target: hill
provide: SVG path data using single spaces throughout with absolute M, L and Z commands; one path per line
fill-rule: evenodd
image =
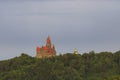
M 95 53 L 94 51 L 90 51 L 92 52 L 81 54 L 76 55 L 74 54 L 66 53 L 66 54 L 53 57 L 47 58 L 38 59 L 30 56 L 26 54 L 21 54 L 21 56 L 13 58 L 8 60 L 0 61 L 0 80 L 120 80 L 120 51 L 114 52 L 116 53 L 109 52 L 105 52 Z

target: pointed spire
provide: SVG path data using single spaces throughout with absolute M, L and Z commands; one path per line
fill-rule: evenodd
M 50 43 L 51 41 L 51 39 L 49 35 L 48 34 L 47 43 Z
M 49 35 L 46 41 L 46 46 L 47 48 L 51 48 L 51 40 Z
M 49 40 L 50 38 L 50 36 L 48 35 Z

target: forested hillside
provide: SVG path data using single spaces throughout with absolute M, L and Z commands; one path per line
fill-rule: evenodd
M 21 54 L 21 56 L 13 58 L 8 60 L 0 61 L 0 80 L 120 80 L 120 51 L 114 52 L 116 53 L 109 52 L 105 52 L 95 53 L 94 51 L 90 51 L 92 52 L 81 54 L 77 54 L 77 55 L 69 53 L 66 53 L 66 54 L 53 57 L 47 58 L 38 59 L 30 56 L 26 54 Z

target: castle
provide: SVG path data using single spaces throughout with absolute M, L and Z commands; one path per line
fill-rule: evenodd
M 37 47 L 36 50 L 36 58 L 49 57 L 57 55 L 56 54 L 55 46 L 51 44 L 51 40 L 49 35 L 46 41 L 46 45 L 41 47 Z

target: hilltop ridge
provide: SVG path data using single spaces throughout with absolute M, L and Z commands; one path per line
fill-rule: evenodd
M 90 51 L 92 52 L 81 54 L 72 54 L 68 53 L 61 55 L 51 57 L 47 58 L 43 58 L 37 59 L 39 58 L 32 57 L 26 54 L 22 53 L 21 56 L 13 58 L 8 60 L 0 61 L 0 80 L 115 80 L 120 80 L 120 51 L 114 52 L 116 53 L 109 52 L 105 52 L 95 53 L 94 51 Z

